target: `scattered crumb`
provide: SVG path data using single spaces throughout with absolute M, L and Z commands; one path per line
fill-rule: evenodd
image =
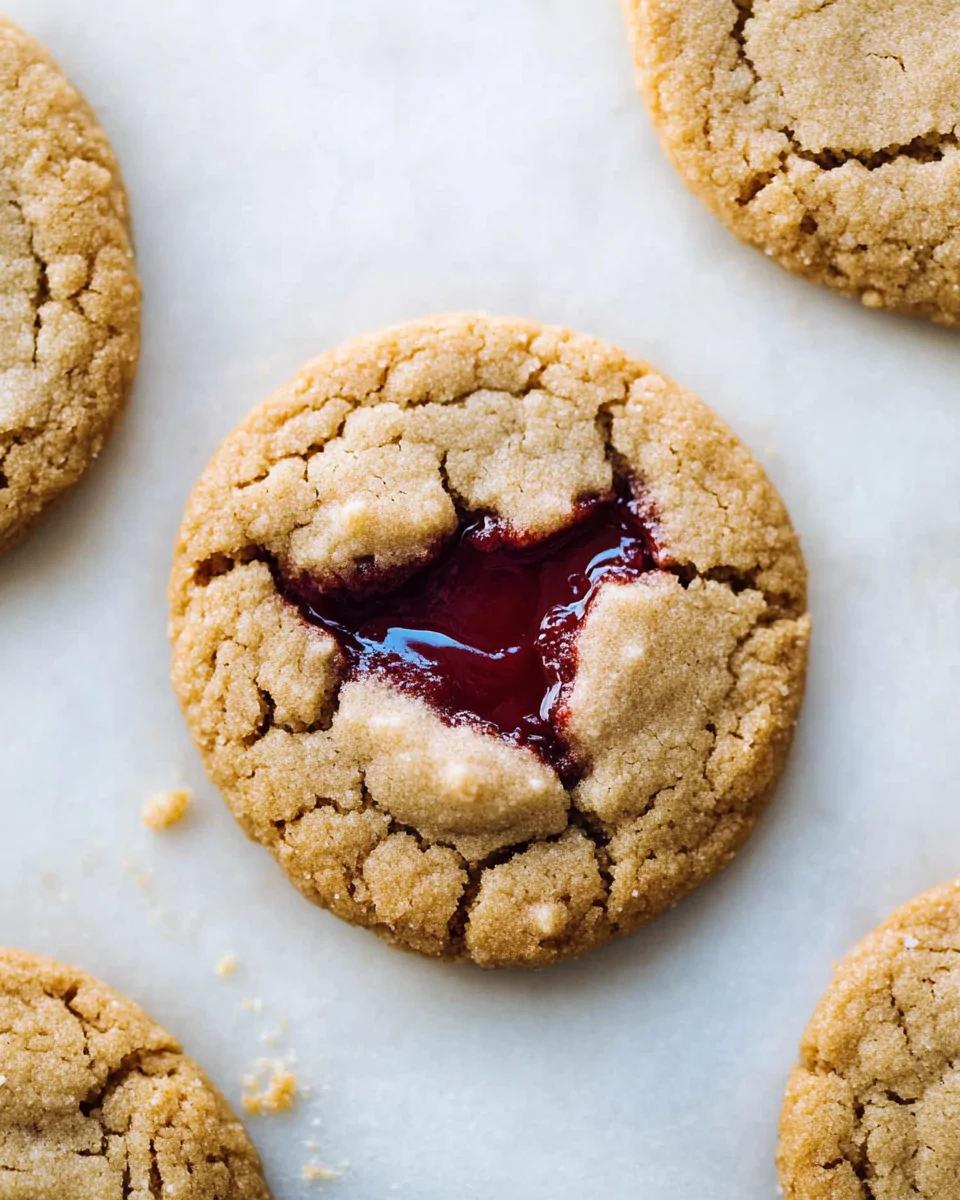
M 155 874 L 154 869 L 149 867 L 143 869 L 135 859 L 129 857 L 123 860 L 123 867 L 134 879 L 139 889 L 145 892 L 149 887 Z
M 332 1181 L 338 1179 L 342 1173 L 339 1170 L 327 1165 L 311 1161 L 305 1164 L 302 1169 L 301 1174 L 302 1179 L 306 1181 Z
M 234 953 L 230 952 L 221 956 L 216 963 L 215 969 L 218 976 L 225 977 L 233 974 L 236 969 L 237 963 L 237 958 Z
M 263 1008 L 263 1001 L 259 998 L 243 997 L 241 1001 L 242 1007 L 246 1010 L 256 1012 L 261 1012 Z
M 142 811 L 142 823 L 154 831 L 166 829 L 180 821 L 186 813 L 192 799 L 192 794 L 189 789 L 183 788 L 156 793 L 147 799 Z
M 308 1139 L 303 1144 L 308 1150 L 314 1153 L 319 1151 L 319 1143 L 314 1139 Z
M 260 1060 L 255 1074 L 246 1076 L 243 1082 L 248 1091 L 241 1097 L 244 1110 L 252 1115 L 261 1115 L 285 1111 L 292 1107 L 297 1093 L 297 1079 L 294 1073 L 284 1069 L 283 1064 Z

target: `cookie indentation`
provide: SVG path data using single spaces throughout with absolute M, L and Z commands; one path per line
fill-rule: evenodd
M 581 501 L 568 527 L 548 537 L 528 538 L 489 516 L 467 516 L 434 560 L 394 588 L 388 581 L 366 578 L 363 589 L 325 588 L 304 574 L 293 579 L 278 571 L 280 592 L 308 619 L 334 636 L 349 664 L 350 677 L 379 674 L 404 691 L 422 697 L 452 724 L 477 723 L 518 745 L 529 745 L 570 783 L 578 771 L 564 734 L 563 700 L 577 667 L 575 641 L 591 601 L 603 583 L 632 580 L 654 567 L 650 536 L 627 484 L 614 495 Z

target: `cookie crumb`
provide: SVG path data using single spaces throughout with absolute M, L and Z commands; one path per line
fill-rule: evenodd
M 341 1172 L 333 1167 L 323 1164 L 310 1161 L 302 1166 L 301 1176 L 304 1181 L 332 1181 L 340 1178 Z
M 237 958 L 234 953 L 228 952 L 220 957 L 215 965 L 216 974 L 221 977 L 229 976 L 235 972 L 237 965 Z
M 246 1010 L 256 1012 L 261 1012 L 263 1008 L 263 1001 L 257 997 L 243 997 L 241 1000 L 242 1007 Z
M 246 1076 L 243 1081 L 248 1090 L 242 1097 L 242 1104 L 245 1111 L 252 1115 L 261 1115 L 289 1110 L 293 1105 L 297 1092 L 297 1079 L 294 1073 L 284 1069 L 282 1064 L 261 1060 L 258 1065 L 256 1074 Z M 269 1074 L 264 1081 L 264 1075 L 267 1070 Z
M 142 823 L 153 831 L 159 831 L 170 827 L 179 822 L 185 815 L 192 800 L 192 792 L 188 789 L 182 788 L 156 793 L 148 798 L 142 809 Z

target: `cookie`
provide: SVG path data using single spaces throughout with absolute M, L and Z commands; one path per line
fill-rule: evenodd
M 97 1200 L 169 1196 L 189 1200 L 270 1200 L 256 1152 L 223 1098 L 173 1038 L 130 1001 L 81 970 L 16 950 L 0 950 L 0 1194 L 7 1200 Z
M 902 907 L 860 943 L 839 966 L 804 1035 L 800 1063 L 791 1074 L 781 1117 L 778 1165 L 784 1196 L 791 1200 L 955 1200 L 960 1190 L 960 897 L 960 880 L 933 889 Z
M 0 552 L 12 545 L 50 502 L 81 477 L 96 457 L 121 412 L 134 375 L 138 355 L 140 297 L 129 233 L 127 201 L 114 155 L 92 112 L 42 47 L 8 21 L 0 17 L 0 250 L 4 267 L 0 279 Z
M 960 321 L 960 153 L 955 130 L 960 120 L 960 55 L 956 53 L 957 11 L 948 0 L 663 0 L 626 0 L 640 87 L 665 150 L 689 186 L 735 234 L 799 275 L 860 299 L 868 307 L 902 310 L 952 326 Z
M 784 761 L 800 703 L 808 631 L 803 560 L 783 504 L 751 454 L 703 404 L 649 367 L 592 338 L 525 321 L 463 315 L 417 321 L 362 338 L 314 361 L 252 413 L 216 452 L 188 503 L 178 540 L 170 589 L 174 686 L 207 768 L 247 833 L 266 845 L 305 896 L 405 947 L 491 966 L 552 963 L 632 929 L 672 904 L 727 863 L 754 824 Z

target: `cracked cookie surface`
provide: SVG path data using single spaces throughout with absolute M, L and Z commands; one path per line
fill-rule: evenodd
M 77 481 L 97 456 L 121 411 L 134 375 L 138 355 L 140 296 L 129 234 L 127 200 L 114 155 L 92 112 L 42 47 L 6 19 L 0 18 L 0 241 L 4 266 L 0 289 L 0 552 L 15 542 L 51 500 Z
M 0 957 L 0 1196 L 7 1200 L 145 1200 L 162 1196 L 188 1200 L 270 1200 L 256 1152 L 223 1098 L 171 1036 L 153 1022 L 138 1006 L 83 971 L 25 952 L 2 949 Z
M 222 445 L 203 474 L 183 515 L 170 588 L 173 683 L 208 770 L 247 833 L 267 846 L 305 896 L 407 948 L 486 965 L 545 964 L 583 951 L 654 916 L 724 866 L 748 834 L 782 767 L 801 700 L 808 634 L 803 557 L 781 501 L 751 454 L 703 404 L 649 367 L 594 339 L 530 322 L 465 315 L 422 320 L 370 335 L 318 358 L 254 411 Z M 387 590 L 437 557 L 469 516 L 484 514 L 526 546 L 570 528 L 579 504 L 627 485 L 647 535 L 649 570 L 600 583 L 585 608 L 552 718 L 577 765 L 568 778 L 534 747 L 463 713 L 450 716 L 385 671 L 353 669 L 337 638 L 288 597 L 291 577 L 362 598 L 372 579 Z
M 784 1196 L 794 1200 L 956 1200 L 960 1170 L 960 880 L 930 890 L 901 908 L 856 946 L 838 968 L 805 1033 L 801 1048 L 801 1062 L 791 1073 L 781 1118 L 778 1165 Z
M 733 232 L 795 273 L 860 299 L 868 307 L 898 309 L 954 326 L 960 321 L 960 153 L 956 132 L 960 117 L 960 10 L 949 0 L 660 0 L 625 0 L 641 89 L 664 147 L 686 182 Z

